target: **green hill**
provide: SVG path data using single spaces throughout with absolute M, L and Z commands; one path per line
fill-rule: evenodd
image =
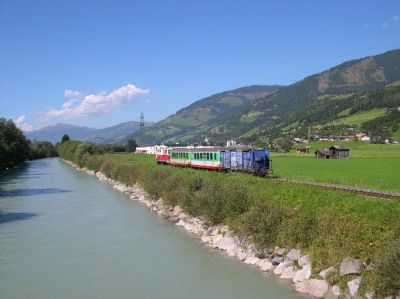
M 141 139 L 139 133 L 135 136 L 143 143 L 156 143 L 163 142 L 167 143 L 184 142 L 200 142 L 207 134 L 210 135 L 209 129 L 218 119 L 222 118 L 226 115 L 234 114 L 243 110 L 250 106 L 256 99 L 272 94 L 284 87 L 278 85 L 270 86 L 254 85 L 220 93 L 200 100 L 195 102 L 189 106 L 178 111 L 174 114 L 152 126 L 151 128 L 146 128 Z
M 295 134 L 306 135 L 310 128 L 321 124 L 325 124 L 336 119 L 349 116 L 361 111 L 368 111 L 375 108 L 382 109 L 396 103 L 396 99 L 391 96 L 391 92 L 397 94 L 399 84 L 393 82 L 400 79 L 400 50 L 394 50 L 382 54 L 363 58 L 346 62 L 323 72 L 313 75 L 286 87 L 276 86 L 251 86 L 218 94 L 196 102 L 148 129 L 144 133 L 143 143 L 155 143 L 163 141 L 167 143 L 182 142 L 180 143 L 201 142 L 207 135 L 213 143 L 222 143 L 226 140 L 233 138 L 252 143 L 268 142 L 285 135 Z M 390 98 L 387 103 L 382 103 L 382 97 Z M 289 127 L 297 123 L 295 128 Z M 368 90 L 372 93 L 365 94 Z M 386 89 L 381 89 L 386 85 Z

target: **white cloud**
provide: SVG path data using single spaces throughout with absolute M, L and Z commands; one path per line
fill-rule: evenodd
M 82 96 L 82 94 L 78 91 L 69 90 L 65 90 L 64 93 L 64 97 L 72 98 L 77 99 L 81 98 Z
M 22 115 L 20 116 L 15 119 L 14 118 L 14 122 L 17 126 L 18 125 L 22 123 L 26 120 L 26 116 L 24 115 Z
M 115 90 L 108 94 L 104 91 L 97 94 L 94 94 L 83 96 L 79 91 L 65 90 L 64 95 L 68 100 L 64 102 L 59 109 L 53 109 L 41 114 L 41 120 L 48 120 L 56 118 L 67 119 L 73 119 L 97 115 L 101 115 L 109 113 L 114 110 L 126 106 L 140 95 L 149 93 L 149 89 L 141 89 L 132 84 L 127 84 L 127 85 Z
M 26 121 L 26 117 L 25 115 L 21 115 L 13 120 L 16 126 L 22 130 L 23 131 L 29 131 L 33 130 L 33 126 L 32 126 L 25 122 Z
M 394 16 L 390 19 L 386 21 L 382 24 L 382 28 L 386 29 L 387 28 L 394 23 L 399 22 L 400 20 L 400 16 L 396 15 L 397 16 Z

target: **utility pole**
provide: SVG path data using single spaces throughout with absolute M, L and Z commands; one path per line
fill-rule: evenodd
M 143 137 L 144 121 L 144 114 L 142 110 L 140 118 L 140 140 L 142 144 L 143 142 Z

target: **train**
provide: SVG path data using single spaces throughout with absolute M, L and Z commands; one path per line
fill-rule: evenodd
M 264 176 L 272 172 L 272 162 L 270 159 L 269 150 L 265 148 L 241 147 L 214 147 L 210 148 L 175 148 L 169 149 L 165 148 L 161 148 L 156 151 L 156 160 L 158 164 L 205 169 L 219 171 L 230 171 L 247 172 L 259 176 Z

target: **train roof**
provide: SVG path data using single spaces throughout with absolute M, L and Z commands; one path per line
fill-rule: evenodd
M 170 151 L 179 152 L 211 152 L 237 150 L 243 151 L 258 150 L 267 150 L 266 148 L 262 148 L 243 146 L 233 146 L 229 147 L 222 147 L 202 148 L 174 148 Z

